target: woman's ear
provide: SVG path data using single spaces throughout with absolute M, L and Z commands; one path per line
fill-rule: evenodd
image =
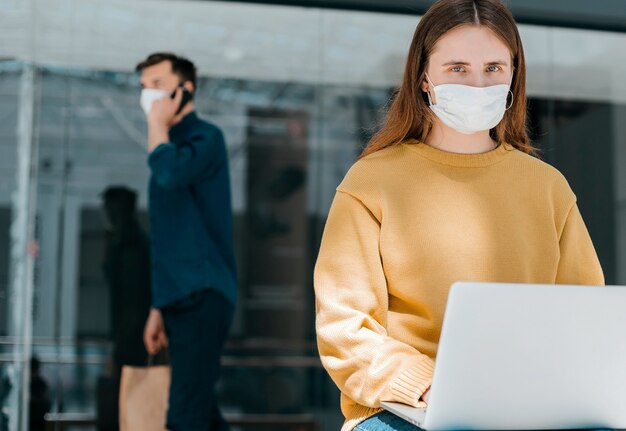
M 428 78 L 427 79 L 426 74 L 425 72 L 422 76 L 422 80 L 420 84 L 421 91 L 424 92 L 428 92 L 430 88 L 430 84 Z
M 422 81 L 421 85 L 421 89 L 423 93 L 426 93 L 426 97 L 428 98 L 429 103 L 433 104 L 433 100 L 435 97 L 435 95 L 430 82 L 426 77 L 426 75 L 424 75 L 424 79 Z

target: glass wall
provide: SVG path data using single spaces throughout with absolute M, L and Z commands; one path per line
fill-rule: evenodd
M 35 103 L 38 87 L 37 75 L 34 66 L 14 61 L 0 61 L 0 113 L 2 133 L 0 172 L 2 183 L 0 190 L 0 234 L 3 239 L 0 250 L 0 429 L 22 429 L 27 422 L 29 409 L 21 408 L 29 403 L 30 392 L 29 387 L 31 372 L 33 292 L 34 268 L 35 259 L 38 252 L 36 244 L 28 239 L 36 236 L 35 204 L 36 170 L 33 165 L 37 148 L 35 136 Z
M 0 132 L 2 136 L 0 230 L 0 325 L 1 366 L 0 401 L 11 428 L 0 421 L 0 429 L 26 429 L 19 413 L 28 411 L 28 401 L 19 390 L 21 381 L 31 381 L 31 426 L 48 412 L 48 421 L 95 429 L 98 413 L 107 412 L 114 389 L 111 383 L 112 328 L 116 325 L 114 267 L 115 241 L 105 216 L 105 198 L 114 186 L 136 194 L 138 228 L 148 239 L 146 123 L 138 102 L 140 89 L 132 67 L 152 51 L 173 50 L 197 62 L 201 76 L 196 98 L 199 114 L 224 129 L 229 152 L 241 297 L 223 362 L 224 369 L 218 389 L 223 408 L 233 419 L 255 414 L 276 414 L 316 423 L 316 430 L 337 430 L 342 422 L 338 391 L 321 368 L 315 347 L 312 272 L 323 227 L 336 187 L 381 120 L 386 103 L 402 75 L 405 56 L 418 17 L 241 4 L 227 2 L 88 0 L 33 0 L 10 4 L 3 19 L 22 23 L 14 45 L 0 48 L 0 55 L 17 59 L 0 63 Z M 527 54 L 531 133 L 545 160 L 560 169 L 572 184 L 605 270 L 607 283 L 626 283 L 626 177 L 620 168 L 626 160 L 626 86 L 620 78 L 626 70 L 626 35 L 521 26 Z M 18 129 L 19 101 L 33 106 L 32 135 Z M 145 287 L 145 267 L 133 265 L 137 289 Z M 26 369 L 31 335 L 36 367 Z M 19 171 L 19 148 L 33 168 Z M 24 277 L 12 283 L 12 268 L 22 268 Z M 36 239 L 37 246 L 28 247 L 27 239 Z M 23 325 L 12 332 L 12 321 Z M 20 202 L 17 191 L 28 193 Z M 138 319 L 147 310 L 137 308 Z
M 15 292 L 11 287 L 11 255 L 12 237 L 11 232 L 13 209 L 12 196 L 16 188 L 17 134 L 19 95 L 19 87 L 22 70 L 21 64 L 2 60 L 0 64 L 0 115 L 2 119 L 2 138 L 0 146 L 2 153 L 0 172 L 2 180 L 2 202 L 0 208 L 0 235 L 2 239 L 0 243 L 0 317 L 0 333 L 4 341 L 0 346 L 0 353 L 2 360 L 0 367 L 0 402 L 3 408 L 0 412 L 0 429 L 7 429 L 9 412 L 7 408 L 9 404 L 16 405 L 19 401 L 19 390 L 12 390 L 20 381 L 20 370 L 21 364 L 17 345 L 14 349 L 12 345 L 16 338 L 15 313 L 10 313 L 10 309 L 15 305 Z

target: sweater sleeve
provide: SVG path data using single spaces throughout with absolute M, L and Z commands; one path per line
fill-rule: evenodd
M 314 281 L 316 297 L 316 323 L 318 346 L 322 363 L 342 393 L 363 406 L 377 408 L 381 401 L 394 401 L 416 406 L 425 405 L 419 399 L 431 383 L 434 361 L 412 347 L 389 336 L 387 332 L 388 292 L 379 250 L 380 222 L 362 201 L 350 194 L 338 190 L 333 202 L 326 225 L 315 270 Z
M 591 239 L 585 225 L 576 203 L 574 203 L 570 210 L 566 220 L 559 240 L 560 254 L 559 264 L 557 269 L 556 284 L 597 285 L 604 285 L 604 275 Z

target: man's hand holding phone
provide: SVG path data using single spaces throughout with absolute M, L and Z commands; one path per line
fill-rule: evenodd
M 147 118 L 148 122 L 148 136 L 149 152 L 152 152 L 155 148 L 161 144 L 169 141 L 169 137 L 168 132 L 171 125 L 179 110 L 183 97 L 183 89 L 179 87 L 176 90 L 173 98 L 166 97 L 156 100 L 153 104 Z
M 147 118 L 149 126 L 159 126 L 169 128 L 173 120 L 180 110 L 181 104 L 183 97 L 183 89 L 179 86 L 174 92 L 172 97 L 164 97 L 154 101 Z

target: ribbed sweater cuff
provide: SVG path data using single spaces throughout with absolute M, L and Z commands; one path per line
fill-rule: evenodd
M 425 391 L 430 387 L 432 380 L 434 366 L 434 362 L 428 357 L 424 357 L 422 361 L 406 370 L 396 377 L 391 384 L 391 393 L 396 401 L 416 407 L 421 406 L 420 398 Z

